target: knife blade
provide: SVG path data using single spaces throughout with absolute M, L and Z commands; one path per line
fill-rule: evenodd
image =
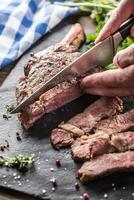
M 111 63 L 115 53 L 114 52 L 113 36 L 110 36 L 102 42 L 101 42 L 83 54 L 69 65 L 63 69 L 38 89 L 29 97 L 18 105 L 12 112 L 11 110 L 11 114 L 21 112 L 24 108 L 25 107 L 37 100 L 40 95 L 46 92 L 57 85 L 65 81 L 71 80 L 73 78 L 79 77 L 84 74 L 88 72 L 91 68 L 93 68 L 97 66 L 105 66 Z

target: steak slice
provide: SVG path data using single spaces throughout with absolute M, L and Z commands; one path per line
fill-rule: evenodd
M 90 161 L 85 162 L 82 166 L 78 171 L 78 176 L 83 183 L 89 182 L 100 177 L 117 172 L 129 172 L 134 171 L 134 151 L 127 151 L 123 153 L 117 153 L 105 154 L 94 159 Z
M 97 133 L 98 132 L 102 132 L 100 131 L 107 133 L 114 133 L 121 132 L 129 130 L 134 130 L 134 109 L 131 110 L 123 114 L 115 115 L 113 118 L 109 119 L 105 119 L 99 122 L 95 125 L 95 130 L 93 130 Z
M 87 107 L 83 112 L 77 115 L 72 118 L 66 123 L 61 123 L 58 127 L 58 129 L 54 129 L 51 134 L 51 140 L 54 146 L 58 148 L 59 147 L 66 147 L 70 146 L 70 141 L 69 143 L 67 142 L 66 144 L 66 133 L 70 134 L 70 138 L 74 138 L 74 139 L 83 135 L 88 134 L 89 134 L 97 122 L 104 118 L 114 115 L 122 111 L 123 107 L 122 104 L 122 100 L 117 97 L 111 98 L 105 97 L 101 97 L 100 99 L 96 101 L 92 104 Z M 59 131 L 62 132 L 62 140 L 60 140 L 59 135 Z M 62 146 L 62 141 L 65 144 L 63 145 Z M 56 135 L 57 133 L 57 137 L 56 139 Z M 59 142 L 58 140 L 57 138 L 59 138 Z M 63 131 L 65 130 L 66 132 Z M 72 139 L 70 140 L 73 141 Z M 65 141 L 64 139 L 65 137 Z
M 62 148 L 68 146 L 70 146 L 74 140 L 72 136 L 72 133 L 61 129 L 56 128 L 58 129 L 54 129 L 53 132 L 53 134 L 51 136 L 51 141 L 53 141 L 53 143 L 52 143 L 54 146 L 55 147 L 58 149 L 62 147 Z
M 24 100 L 40 87 L 53 76 L 62 69 L 72 62 L 72 61 L 80 56 L 78 49 L 80 45 L 84 40 L 84 34 L 83 29 L 80 24 L 75 24 L 65 38 L 59 43 L 46 49 L 46 50 L 40 52 L 34 55 L 32 54 L 24 70 L 24 76 L 19 79 L 16 89 L 16 94 L 17 104 L 21 103 Z M 63 83 L 58 85 L 47 92 L 40 96 L 38 100 L 26 108 L 25 108 L 23 112 L 18 115 L 22 125 L 27 129 L 35 123 L 35 121 L 39 119 L 45 113 L 55 109 L 77 98 L 83 94 L 79 86 L 78 81 L 72 80 L 72 81 Z
M 75 161 L 83 161 L 90 160 L 92 158 L 103 154 L 115 152 L 116 149 L 114 147 L 110 142 L 110 138 L 108 134 L 100 134 L 102 135 L 96 134 L 92 134 L 94 135 L 87 136 L 83 136 L 79 138 L 76 139 L 71 146 L 72 156 Z
M 95 125 L 96 123 L 102 119 L 107 118 L 110 116 L 117 114 L 118 112 L 122 112 L 123 108 L 122 101 L 120 98 L 117 97 L 113 98 L 103 97 L 93 103 L 84 110 L 84 112 L 77 115 L 67 122 L 83 130 L 85 134 L 86 133 L 89 133 Z
M 79 138 L 76 139 L 73 143 L 71 147 L 72 152 L 72 156 L 75 161 L 83 161 L 90 160 L 90 159 L 99 155 L 101 155 L 114 152 L 122 152 L 130 150 L 134 150 L 134 132 L 130 131 L 129 131 L 127 132 L 126 132 L 111 134 L 110 135 L 106 133 L 100 134 L 95 134 L 88 136 L 83 136 Z
M 115 147 L 118 152 L 122 152 L 130 150 L 134 150 L 134 132 L 132 131 L 127 131 L 129 132 L 124 132 L 116 134 L 112 134 L 111 136 L 111 140 L 110 140 L 112 145 Z

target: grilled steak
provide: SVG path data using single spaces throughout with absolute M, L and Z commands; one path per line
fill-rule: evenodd
M 72 133 L 62 129 L 57 128 L 55 129 L 54 129 L 52 134 L 51 137 L 52 144 L 58 149 L 62 147 L 62 148 L 65 147 L 70 146 L 74 140 L 73 138 L 73 134 Z
M 123 114 L 121 114 L 117 115 L 110 119 L 106 119 L 99 122 L 95 125 L 95 130 L 96 128 L 95 132 L 97 133 L 98 132 L 105 132 L 111 134 L 109 133 L 123 132 L 121 131 L 133 130 L 134 128 L 134 109 L 131 110 Z
M 53 130 L 51 134 L 51 140 L 54 146 L 58 148 L 60 147 L 71 146 L 69 145 L 73 142 L 73 138 L 76 138 L 86 134 L 89 134 L 97 122 L 104 118 L 106 118 L 122 111 L 123 108 L 121 99 L 120 99 L 116 97 L 114 98 L 103 97 L 101 98 L 92 104 L 87 107 L 83 112 L 77 115 L 70 119 L 67 123 L 63 123 L 58 126 L 58 128 Z M 66 140 L 66 133 L 70 139 L 71 140 Z M 59 132 L 61 133 L 62 131 L 61 138 L 60 136 Z M 70 138 L 69 136 L 70 133 Z
M 85 162 L 82 167 L 78 170 L 78 175 L 81 181 L 84 183 L 91 181 L 100 177 L 103 176 L 117 172 L 122 172 L 126 171 L 127 172 L 134 171 L 134 151 L 126 151 L 128 152 L 121 153 L 117 153 L 105 154 L 94 159 L 90 161 Z
M 96 134 L 98 135 L 95 134 L 88 136 L 83 136 L 81 137 L 76 139 L 73 143 L 71 147 L 72 155 L 73 159 L 76 161 L 83 161 L 90 160 L 90 159 L 99 155 L 100 155 L 113 152 L 115 151 L 115 149 L 112 144 L 111 146 L 110 139 L 110 138 L 108 134 L 100 134 L 102 135 Z
M 134 132 L 132 131 L 127 131 L 129 132 L 124 132 L 116 134 L 112 134 L 111 136 L 111 140 L 110 140 L 112 145 L 115 147 L 118 152 L 121 152 L 129 150 L 134 150 Z
M 18 84 L 16 90 L 16 94 L 17 104 L 18 104 L 28 97 L 54 75 L 69 64 L 75 59 L 80 56 L 78 49 L 80 45 L 84 40 L 84 33 L 82 28 L 80 24 L 75 24 L 65 38 L 59 43 L 46 49 L 46 50 L 40 52 L 35 55 L 32 55 L 24 69 L 24 76 L 19 79 Z M 25 108 L 23 112 L 18 115 L 22 125 L 26 128 L 28 128 L 45 113 L 55 109 L 77 98 L 83 94 L 76 79 L 71 81 L 62 83 L 40 96 L 36 102 Z
M 95 134 L 87 136 L 83 136 L 79 138 L 76 139 L 73 143 L 71 147 L 73 159 L 76 161 L 83 161 L 88 160 L 99 155 L 115 152 L 122 152 L 130 150 L 134 150 L 134 132 L 130 131 L 129 132 L 125 132 L 112 134 L 103 133 L 99 134 Z

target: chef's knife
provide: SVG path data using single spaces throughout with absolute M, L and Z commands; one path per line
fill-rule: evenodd
M 123 24 L 116 32 L 109 37 L 103 41 L 99 43 L 82 55 L 77 59 L 58 73 L 37 90 L 30 96 L 25 100 L 18 105 L 11 113 L 17 113 L 22 111 L 25 107 L 34 102 L 38 99 L 40 95 L 46 92 L 60 83 L 64 82 L 65 81 L 70 80 L 73 78 L 80 77 L 80 76 L 85 74 L 92 68 L 99 66 L 105 67 L 111 63 L 116 52 L 118 46 L 120 42 L 126 38 L 130 33 L 131 28 L 134 23 L 134 15 L 130 18 L 124 23 Z

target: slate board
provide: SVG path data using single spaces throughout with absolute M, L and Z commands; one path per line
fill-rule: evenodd
M 87 191 L 90 195 L 91 199 L 96 200 L 104 200 L 104 194 L 108 194 L 108 200 L 133 200 L 132 193 L 134 193 L 134 173 L 115 174 L 108 177 L 102 178 L 86 185 L 80 184 L 80 190 L 76 191 L 74 185 L 76 181 L 75 173 L 80 166 L 80 164 L 75 164 L 71 158 L 69 149 L 66 149 L 58 151 L 53 148 L 50 141 L 50 135 L 51 129 L 55 127 L 62 121 L 68 119 L 75 114 L 81 111 L 88 105 L 97 99 L 98 97 L 86 95 L 54 112 L 46 115 L 31 129 L 27 132 L 22 129 L 15 115 L 7 121 L 1 116 L 5 112 L 4 105 L 16 102 L 15 101 L 14 93 L 16 81 L 23 71 L 23 67 L 28 60 L 30 51 L 37 52 L 47 47 L 63 38 L 63 36 L 70 28 L 70 24 L 79 21 L 78 17 L 73 19 L 69 19 L 54 29 L 52 33 L 50 33 L 41 40 L 21 58 L 17 64 L 5 81 L 0 89 L 0 142 L 3 143 L 5 139 L 8 139 L 10 146 L 10 150 L 0 154 L 1 155 L 11 156 L 19 154 L 28 155 L 34 153 L 36 160 L 34 168 L 33 168 L 23 176 L 14 170 L 10 169 L 0 168 L 0 186 L 31 195 L 40 199 L 65 200 L 75 200 L 82 199 L 83 192 Z M 88 32 L 92 32 L 94 26 L 88 17 L 79 19 L 86 25 L 86 29 Z M 132 96 L 128 98 L 124 98 L 125 104 L 125 109 L 127 110 L 134 107 L 134 100 Z M 55 191 L 52 191 L 52 185 L 49 180 L 54 176 L 59 184 Z M 19 132 L 23 134 L 23 140 L 20 142 L 16 140 L 16 132 Z M 62 165 L 60 169 L 55 166 L 55 159 L 60 159 Z M 46 194 L 42 194 L 44 189 L 46 190 Z M 14 179 L 20 175 L 20 179 Z M 111 185 L 115 183 L 115 187 Z

